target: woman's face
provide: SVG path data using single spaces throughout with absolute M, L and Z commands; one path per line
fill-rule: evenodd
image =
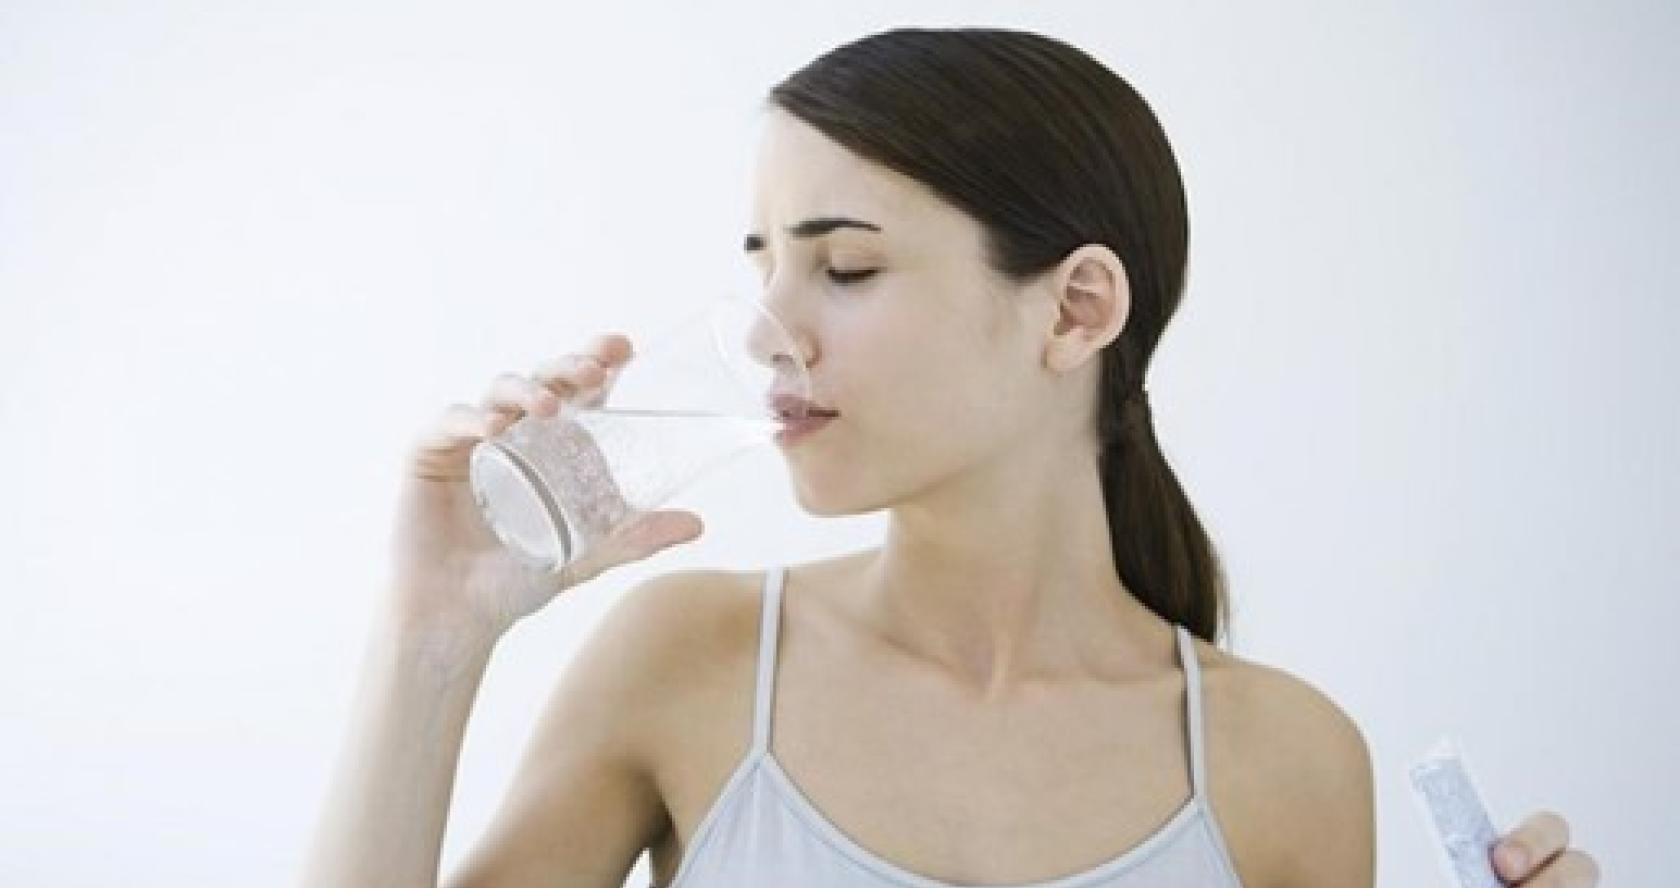
M 1008 466 L 1003 458 L 1022 442 L 1056 428 L 1056 377 L 1044 370 L 1044 332 L 1053 324 L 1054 300 L 1041 288 L 1011 285 L 985 267 L 979 224 L 913 180 L 855 155 L 789 113 L 772 109 L 761 142 L 755 175 L 752 225 L 744 246 L 763 283 L 763 298 L 795 337 L 809 366 L 813 401 L 841 415 L 815 433 L 782 447 L 801 506 L 816 515 L 868 512 L 935 492 L 973 471 Z M 847 220 L 807 231 L 788 230 L 814 220 Z M 856 271 L 870 274 L 848 282 Z

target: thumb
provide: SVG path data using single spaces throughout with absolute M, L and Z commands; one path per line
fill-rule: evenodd
M 704 530 L 704 524 L 699 515 L 687 511 L 669 510 L 652 512 L 642 518 L 632 533 L 632 541 L 651 547 L 645 554 L 650 555 L 661 549 L 698 539 Z
M 666 548 L 699 538 L 704 529 L 703 523 L 697 514 L 685 511 L 668 510 L 648 512 L 638 516 L 615 533 L 611 545 L 614 560 L 620 563 L 644 559 Z
M 698 538 L 705 528 L 698 514 L 682 511 L 657 511 L 639 514 L 617 528 L 612 534 L 577 560 L 568 563 L 554 576 L 554 582 L 562 589 L 588 582 L 613 567 L 644 559 L 666 548 Z

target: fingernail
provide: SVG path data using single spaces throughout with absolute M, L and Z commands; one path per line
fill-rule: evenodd
M 1503 852 L 1506 869 L 1513 875 L 1519 875 L 1526 871 L 1528 861 L 1526 853 L 1522 849 L 1515 847 L 1507 847 Z

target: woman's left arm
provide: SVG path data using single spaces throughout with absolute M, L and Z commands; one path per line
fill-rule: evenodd
M 1506 885 L 1524 888 L 1595 888 L 1599 885 L 1600 871 L 1597 863 L 1591 855 L 1581 850 L 1568 848 L 1569 832 L 1567 822 L 1558 814 L 1544 810 L 1530 816 L 1518 827 L 1501 838 L 1494 851 L 1495 870 Z

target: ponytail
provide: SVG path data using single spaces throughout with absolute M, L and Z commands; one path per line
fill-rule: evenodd
M 1214 643 L 1229 623 L 1228 602 L 1222 568 L 1211 542 L 1168 463 L 1156 437 L 1146 389 L 1129 387 L 1118 399 L 1106 398 L 1099 409 L 1099 433 L 1102 445 L 1099 466 L 1114 562 L 1123 584 L 1140 601 L 1163 619 L 1184 625 L 1195 636 Z

